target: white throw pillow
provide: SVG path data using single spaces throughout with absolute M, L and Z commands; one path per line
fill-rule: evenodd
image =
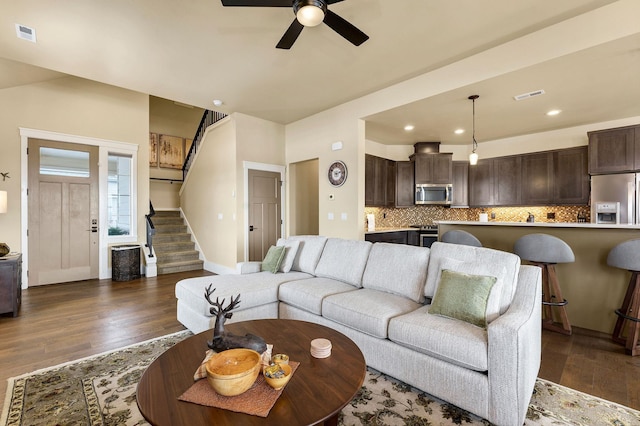
M 503 278 L 506 272 L 504 265 L 489 263 L 466 262 L 449 258 L 440 259 L 438 276 L 437 282 L 440 282 L 441 271 L 445 269 L 456 272 L 472 275 L 479 275 L 495 277 L 497 278 L 496 282 L 491 289 L 486 312 L 487 324 L 499 317 L 500 313 L 500 306 L 503 284 Z
M 278 246 L 285 246 L 285 253 L 284 258 L 280 265 L 279 271 L 285 273 L 289 272 L 292 268 L 294 260 L 298 251 L 300 244 L 300 240 L 290 240 L 279 238 L 276 244 Z

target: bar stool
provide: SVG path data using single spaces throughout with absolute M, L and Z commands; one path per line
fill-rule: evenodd
M 614 267 L 627 270 L 632 273 L 624 299 L 621 307 L 614 312 L 618 315 L 612 338 L 615 342 L 625 345 L 625 349 L 626 353 L 632 356 L 640 355 L 640 346 L 638 346 L 638 342 L 640 335 L 640 250 L 640 239 L 636 239 L 626 241 L 617 245 L 608 253 L 607 264 Z M 622 337 L 625 325 L 628 325 L 627 338 Z
M 571 336 L 572 331 L 566 311 L 567 300 L 563 298 L 556 274 L 555 264 L 560 263 L 570 263 L 575 261 L 575 256 L 569 245 L 559 238 L 546 234 L 528 234 L 517 240 L 514 246 L 514 252 L 522 259 L 542 268 L 543 302 L 543 328 Z M 552 308 L 557 308 L 561 323 L 554 322 Z
M 482 247 L 481 242 L 472 234 L 466 231 L 460 230 L 451 230 L 444 233 L 442 237 L 442 242 L 456 244 L 472 246 L 477 247 Z

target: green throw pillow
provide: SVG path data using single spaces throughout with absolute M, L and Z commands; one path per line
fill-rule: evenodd
M 498 278 L 491 276 L 473 275 L 461 273 L 443 269 L 440 282 L 428 313 L 439 315 L 464 321 L 483 328 L 487 327 L 487 320 L 486 316 L 487 306 L 491 290 Z
M 285 246 L 271 246 L 268 251 L 262 263 L 261 268 L 262 271 L 268 271 L 274 273 L 278 272 L 281 263 L 284 258 L 285 252 Z

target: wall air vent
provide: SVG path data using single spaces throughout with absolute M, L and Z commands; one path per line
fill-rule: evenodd
M 18 24 L 15 24 L 17 37 L 21 39 L 36 43 L 36 30 L 33 28 Z
M 539 96 L 544 94 L 546 92 L 545 91 L 541 89 L 542 90 L 538 90 L 527 93 L 514 96 L 514 99 L 518 101 L 533 97 Z

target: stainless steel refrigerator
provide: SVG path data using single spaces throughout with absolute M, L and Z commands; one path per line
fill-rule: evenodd
M 638 211 L 640 192 L 640 174 L 632 173 L 621 174 L 601 175 L 591 177 L 591 219 L 593 223 L 596 219 L 595 207 L 598 202 L 620 202 L 620 224 L 640 224 Z

